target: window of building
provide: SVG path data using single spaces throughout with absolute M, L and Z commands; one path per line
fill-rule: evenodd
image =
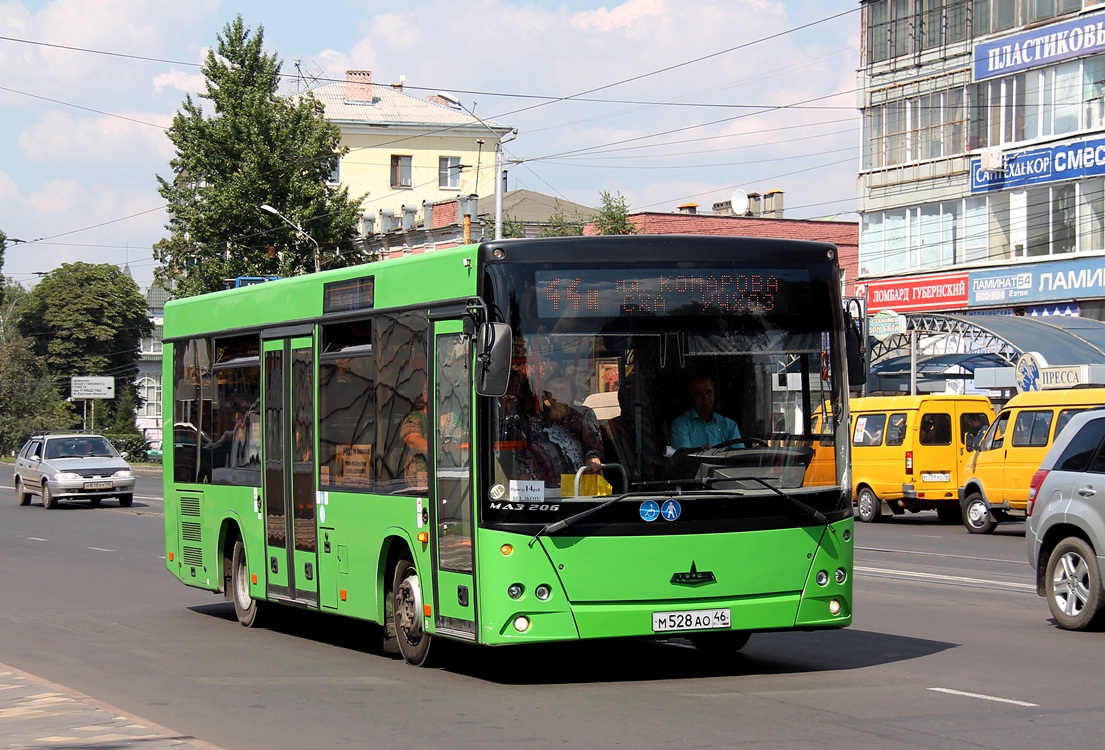
M 460 189 L 460 156 L 441 156 L 439 159 L 439 188 L 448 189 Z
M 162 413 L 161 397 L 162 391 L 160 378 L 144 376 L 137 380 L 138 395 L 141 404 L 136 411 L 137 417 L 160 417 Z
M 879 62 L 887 60 L 889 56 L 889 9 L 888 0 L 876 0 L 867 6 L 867 40 L 868 62 Z
M 408 155 L 391 155 L 391 187 L 412 187 L 412 157 Z
M 1080 229 L 1079 242 L 1079 251 L 1084 252 L 1098 251 L 1105 249 L 1105 182 L 1099 179 L 1082 181 L 1078 186 L 1080 195 L 1079 215 L 1077 225 Z
M 332 161 L 330 173 L 327 179 L 327 184 L 336 185 L 340 184 L 341 180 L 340 166 L 341 160 L 339 155 L 335 154 Z
M 988 232 L 987 201 L 985 196 L 973 196 L 966 199 L 964 217 L 964 251 L 963 260 L 968 263 L 986 260 L 988 252 Z

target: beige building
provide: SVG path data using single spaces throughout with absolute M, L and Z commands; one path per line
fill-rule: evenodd
M 371 235 L 425 226 L 427 206 L 461 197 L 495 195 L 495 156 L 501 139 L 511 132 L 510 127 L 494 122 L 481 120 L 464 110 L 458 100 L 443 92 L 420 97 L 404 93 L 404 84 L 373 84 L 370 71 L 346 71 L 346 81 L 326 84 L 310 90 L 325 107 L 325 118 L 340 127 L 345 153 L 332 180 L 348 186 L 351 197 L 363 196 L 364 222 L 362 234 Z

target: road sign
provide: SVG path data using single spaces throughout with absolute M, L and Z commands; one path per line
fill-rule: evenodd
M 73 400 L 110 399 L 115 398 L 115 382 L 113 377 L 71 377 L 71 396 Z

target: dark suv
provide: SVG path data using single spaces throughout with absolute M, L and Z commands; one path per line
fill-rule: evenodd
M 116 497 L 123 508 L 132 505 L 135 480 L 131 468 L 125 460 L 126 454 L 118 453 L 108 440 L 101 435 L 86 433 L 37 434 L 30 438 L 20 451 L 15 462 L 14 481 L 16 496 L 20 505 L 29 505 L 33 495 L 40 495 L 44 508 L 54 508 L 60 498 L 88 500 L 94 508 L 106 497 Z
M 1028 515 L 1026 535 L 1029 561 L 1036 571 L 1037 593 L 1046 598 L 1052 614 L 1060 627 L 1072 630 L 1098 629 L 1105 624 L 1105 591 L 1102 586 L 1105 563 L 1105 409 L 1096 408 L 1074 415 L 1056 440 L 1030 482 L 1027 510 Z

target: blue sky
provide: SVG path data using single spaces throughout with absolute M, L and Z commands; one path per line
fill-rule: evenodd
M 264 27 L 265 48 L 283 58 L 285 75 L 302 71 L 305 79 L 342 79 L 347 69 L 371 70 L 375 83 L 405 82 L 407 93 L 417 96 L 449 91 L 480 116 L 516 127 L 520 134 L 508 147 L 511 188 L 526 188 L 594 207 L 602 190 L 623 194 L 632 210 L 669 211 L 688 201 L 708 208 L 737 190 L 784 190 L 788 218 L 853 217 L 860 137 L 855 88 L 860 20 L 856 0 L 727 1 L 633 0 L 618 3 L 490 0 L 410 2 L 386 5 L 362 0 L 322 0 L 312 3 L 127 0 L 0 2 L 0 217 L 0 230 L 29 243 L 8 247 L 2 273 L 27 285 L 64 262 L 126 263 L 144 290 L 153 280 L 151 245 L 165 236 L 166 218 L 154 175 L 168 176 L 172 147 L 164 133 L 185 96 L 203 87 L 198 65 L 222 28 L 239 13 L 251 28 Z

